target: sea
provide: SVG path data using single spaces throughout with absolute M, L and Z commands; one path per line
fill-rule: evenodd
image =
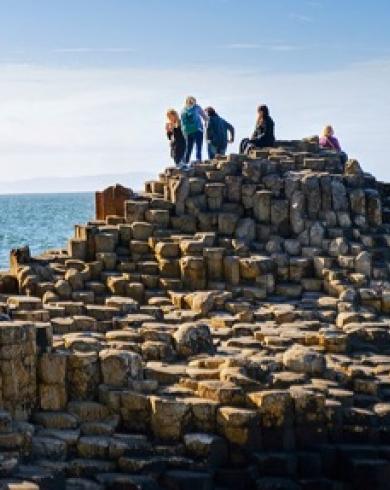
M 0 270 L 9 270 L 9 254 L 11 249 L 23 246 L 28 244 L 33 256 L 52 248 L 63 248 L 67 246 L 67 240 L 74 235 L 74 225 L 86 222 L 94 218 L 94 193 L 84 192 L 86 193 L 76 193 L 18 194 L 0 195 Z

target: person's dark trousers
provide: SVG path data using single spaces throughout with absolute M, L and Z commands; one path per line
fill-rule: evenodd
M 184 147 L 176 148 L 172 151 L 172 157 L 174 161 L 177 166 L 181 164 L 184 160 L 186 148 L 183 146 Z
M 179 166 L 183 161 L 183 157 L 181 156 L 177 156 L 177 154 L 174 158 L 174 163 L 175 161 L 176 166 Z
M 243 154 L 247 151 L 246 150 L 250 144 L 250 139 L 248 138 L 244 138 L 241 142 L 240 144 L 239 151 L 242 155 Z
M 348 160 L 348 156 L 344 151 L 340 151 L 339 156 L 340 154 L 340 160 L 343 166 L 344 169 L 346 163 Z
M 187 164 L 190 160 L 194 144 L 195 144 L 196 148 L 196 160 L 201 162 L 202 158 L 203 133 L 202 131 L 197 131 L 188 135 L 187 136 L 187 144 L 185 160 Z
M 250 139 L 246 138 L 241 141 L 240 146 L 240 153 L 244 154 L 248 154 L 250 149 L 254 149 L 252 148 L 259 149 L 264 148 L 268 146 L 270 147 L 274 145 L 270 141 L 267 145 L 267 142 L 257 139 Z
M 219 147 L 214 145 L 210 143 L 208 143 L 208 155 L 210 160 L 212 159 L 217 155 L 225 155 L 226 151 L 226 147 Z

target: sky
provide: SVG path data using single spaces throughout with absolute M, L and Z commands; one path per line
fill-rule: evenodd
M 153 177 L 170 162 L 168 143 L 164 133 L 165 111 L 171 107 L 181 110 L 186 95 L 195 95 L 202 106 L 211 105 L 237 128 L 236 142 L 228 150 L 237 151 L 239 141 L 253 130 L 256 106 L 266 102 L 276 123 L 276 136 L 280 139 L 295 139 L 319 133 L 325 124 L 332 123 L 345 151 L 379 179 L 390 181 L 388 154 L 390 127 L 390 2 L 385 0 L 208 0 L 0 0 L 0 192 L 13 191 L 18 180 L 34 191 L 77 190 L 89 179 L 77 179 L 81 176 L 108 174 L 110 179 L 123 177 L 125 185 L 138 187 L 139 180 L 133 182 L 130 175 Z

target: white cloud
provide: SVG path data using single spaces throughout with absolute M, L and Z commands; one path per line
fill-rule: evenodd
M 45 176 L 70 176 L 137 171 L 147 171 L 156 174 L 169 162 L 168 144 L 163 131 L 166 107 L 180 108 L 186 95 L 195 94 L 202 105 L 211 104 L 237 127 L 237 142 L 230 150 L 236 151 L 239 140 L 251 132 L 254 121 L 256 105 L 263 102 L 269 105 L 276 122 L 277 136 L 282 139 L 299 138 L 319 132 L 325 123 L 332 123 L 346 151 L 360 160 L 364 168 L 382 178 L 390 181 L 390 168 L 387 164 L 390 127 L 389 105 L 390 61 L 383 60 L 367 64 L 354 64 L 342 70 L 330 72 L 269 74 L 253 70 L 216 69 L 197 67 L 173 70 L 143 69 L 101 69 L 49 68 L 27 65 L 0 65 L 0 164 L 3 171 L 0 181 Z
M 223 47 L 228 49 L 247 50 L 257 50 L 264 49 L 272 51 L 295 51 L 303 48 L 298 46 L 289 44 L 279 44 L 275 43 L 271 44 L 251 43 L 231 43 L 233 44 L 228 44 Z
M 269 48 L 270 50 L 275 51 L 288 52 L 295 51 L 303 49 L 302 47 L 297 46 L 289 44 L 280 44 L 278 45 L 270 45 Z
M 57 48 L 50 51 L 56 53 L 67 53 L 78 54 L 76 53 L 82 54 L 87 53 L 85 54 L 94 53 L 132 53 L 136 50 L 132 48 L 120 47 L 93 48 L 83 47 L 72 47 L 70 48 Z
M 313 22 L 313 19 L 307 15 L 295 13 L 291 13 L 290 16 L 290 18 L 303 23 L 309 23 Z
M 230 49 L 259 49 L 265 45 L 253 43 L 232 43 L 234 44 L 229 44 L 223 47 Z

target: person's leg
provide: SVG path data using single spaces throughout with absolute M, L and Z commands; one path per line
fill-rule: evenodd
M 179 164 L 178 154 L 177 147 L 178 146 L 172 146 L 171 149 L 171 157 L 173 160 L 176 166 Z
M 203 136 L 203 132 L 201 131 L 197 131 L 195 134 L 196 154 L 196 160 L 198 161 L 202 161 L 202 156 Z
M 340 154 L 340 159 L 343 166 L 345 166 L 345 165 L 348 160 L 348 155 L 343 151 L 341 151 Z
M 247 145 L 249 141 L 249 139 L 247 138 L 245 138 L 241 141 L 239 149 L 239 153 L 243 154 L 244 152 L 245 154 L 245 150 Z
M 257 149 L 257 140 L 251 139 L 247 139 L 245 147 L 243 153 L 247 155 L 249 155 L 250 151 L 253 149 Z
M 183 157 L 183 155 L 179 153 L 176 150 L 174 159 L 176 166 L 178 166 L 182 163 Z
M 176 165 L 176 157 L 175 152 L 173 147 L 171 146 L 170 150 L 170 154 L 171 158 L 175 163 Z
M 220 155 L 225 156 L 226 154 L 227 148 L 225 145 L 224 147 L 220 147 L 217 149 L 217 153 Z
M 176 152 L 177 164 L 177 165 L 181 166 L 185 161 L 186 147 L 185 143 L 178 145 Z
M 189 163 L 193 148 L 194 142 L 194 134 L 196 133 L 194 133 L 187 135 L 186 144 L 185 162 L 188 163 Z
M 208 143 L 208 155 L 210 160 L 211 160 L 215 157 L 216 153 L 216 150 L 214 146 L 210 143 Z

